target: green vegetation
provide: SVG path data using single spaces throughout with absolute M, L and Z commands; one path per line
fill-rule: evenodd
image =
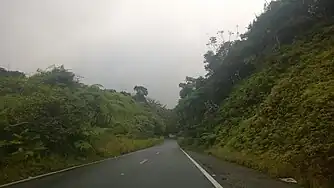
M 0 184 L 71 166 L 105 158 L 119 155 L 154 145 L 162 141 L 160 137 L 164 134 L 169 110 L 156 101 L 144 98 L 148 93 L 145 87 L 146 95 L 140 98 L 140 101 L 125 92 L 118 93 L 114 90 L 106 89 L 99 85 L 93 85 L 89 86 L 79 82 L 75 74 L 60 66 L 44 71 L 40 70 L 32 76 L 27 76 L 22 73 L 0 69 L 0 138 Z
M 205 77 L 193 78 L 187 77 L 185 83 L 181 83 L 180 100 L 175 109 L 178 121 L 178 129 L 184 138 L 179 142 L 185 146 L 200 149 L 223 159 L 235 162 L 266 172 L 275 177 L 293 177 L 302 185 L 306 187 L 334 187 L 334 181 L 334 47 L 334 8 L 334 2 L 329 0 L 305 1 L 280 0 L 271 2 L 265 6 L 265 11 L 249 26 L 249 30 L 234 41 L 226 41 L 212 37 L 209 44 L 212 50 L 205 54 L 205 67 L 208 73 Z

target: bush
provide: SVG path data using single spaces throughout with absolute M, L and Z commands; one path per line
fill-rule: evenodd
M 107 90 L 98 85 L 85 85 L 79 82 L 74 73 L 68 71 L 62 66 L 39 72 L 27 78 L 23 73 L 0 70 L 0 144 L 0 167 L 1 172 L 0 183 L 6 182 L 62 168 L 105 157 L 115 156 L 154 145 L 157 141 L 154 137 L 162 135 L 165 121 L 161 115 L 156 113 L 154 109 L 147 105 L 136 102 L 131 96 L 121 94 L 112 90 Z M 17 170 L 21 168 L 25 170 Z

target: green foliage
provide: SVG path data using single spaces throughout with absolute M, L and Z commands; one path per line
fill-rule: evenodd
M 22 179 L 23 178 L 35 176 L 53 171 L 55 171 L 66 168 L 103 159 L 103 158 L 117 156 L 126 153 L 149 147 L 160 143 L 164 140 L 160 138 L 146 139 L 132 139 L 122 136 L 116 137 L 108 133 L 102 134 L 94 138 L 92 144 L 95 153 L 88 153 L 79 157 L 78 156 L 70 155 L 66 156 L 53 153 L 47 156 L 43 157 L 36 158 L 31 158 L 28 160 L 12 163 L 6 166 L 0 167 L 0 182 L 4 183 L 9 181 Z
M 136 93 L 134 97 L 135 100 L 139 102 L 144 102 L 144 103 L 146 102 L 146 98 L 144 98 L 148 95 L 148 91 L 147 88 L 146 88 L 143 86 L 135 86 L 134 89 Z
M 24 77 L 26 76 L 22 73 L 18 71 L 9 71 L 1 67 L 0 68 L 0 76 L 3 77 L 10 77 L 8 76 L 13 77 Z
M 301 184 L 307 187 L 334 187 L 333 149 L 334 139 L 333 131 L 334 103 L 334 66 L 333 62 L 334 52 L 333 48 L 334 36 L 333 19 L 334 13 L 333 2 L 329 0 L 321 0 L 317 1 L 307 0 L 303 1 L 281 0 L 266 4 L 264 13 L 257 17 L 249 27 L 248 31 L 235 41 L 228 41 L 220 40 L 220 45 L 216 37 L 210 38 L 211 50 L 204 55 L 205 61 L 205 67 L 208 72 L 205 78 L 191 78 L 180 84 L 181 89 L 179 102 L 174 110 L 178 117 L 178 130 L 185 138 L 181 140 L 183 145 L 200 148 L 207 148 L 209 152 L 228 160 L 237 162 L 269 173 L 275 176 L 292 176 Z
M 92 156 L 108 156 L 109 151 L 101 152 L 99 149 L 113 140 L 113 145 L 121 144 L 122 152 L 108 147 L 116 155 L 142 148 L 149 145 L 144 142 L 150 138 L 163 135 L 165 130 L 164 106 L 152 106 L 136 102 L 131 96 L 104 88 L 100 85 L 95 84 L 90 86 L 80 83 L 75 74 L 61 66 L 51 68 L 45 71 L 40 70 L 34 75 L 27 77 L 22 73 L 7 71 L 1 68 L 0 83 L 0 160 L 0 165 L 5 174 L 10 168 L 29 161 L 36 161 L 53 156 L 66 161 L 66 158 L 72 158 Z M 0 181 L 9 181 L 19 177 L 12 174 L 12 176 L 4 177 Z M 127 149 L 123 149 L 124 143 L 136 139 Z M 96 140 L 102 137 L 108 138 L 96 145 Z M 28 169 L 29 173 L 35 174 L 34 169 Z M 120 140 L 112 139 L 116 137 L 123 138 Z M 46 168 L 40 172 L 47 172 Z M 59 166 L 67 166 L 63 164 Z

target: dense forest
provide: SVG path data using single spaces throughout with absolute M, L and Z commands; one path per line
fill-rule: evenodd
M 161 141 L 161 137 L 165 133 L 166 127 L 171 111 L 167 109 L 157 101 L 147 97 L 148 89 L 142 86 L 134 86 L 135 95 L 123 91 L 119 93 L 111 89 L 106 89 L 99 85 L 86 85 L 80 82 L 78 76 L 62 67 L 53 66 L 46 70 L 38 70 L 35 74 L 28 76 L 23 73 L 0 68 L 0 180 L 0 184 L 60 169 L 67 167 L 118 155 L 151 146 Z
M 305 187 L 334 187 L 334 0 L 278 0 L 265 4 L 263 13 L 257 17 L 249 26 L 247 31 L 243 34 L 236 32 L 218 32 L 218 36 L 210 38 L 209 45 L 210 49 L 204 56 L 204 65 L 208 75 L 196 78 L 187 77 L 185 82 L 180 84 L 180 99 L 174 110 L 177 116 L 175 131 L 184 137 L 179 141 L 183 146 L 203 150 L 220 158 L 238 163 L 267 173 L 275 177 L 292 177 Z

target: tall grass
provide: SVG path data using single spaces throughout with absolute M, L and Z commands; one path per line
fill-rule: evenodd
M 93 145 L 95 152 L 91 152 L 91 154 L 80 155 L 76 156 L 64 154 L 62 155 L 56 154 L 52 154 L 45 156 L 41 156 L 38 158 L 29 158 L 25 160 L 21 160 L 16 162 L 12 161 L 4 166 L 0 167 L 0 184 L 3 184 L 47 173 L 75 166 L 92 162 L 103 159 L 117 156 L 150 147 L 163 142 L 163 138 L 138 139 L 134 138 L 130 138 L 123 136 L 118 137 L 113 135 L 101 135 L 93 141 Z

